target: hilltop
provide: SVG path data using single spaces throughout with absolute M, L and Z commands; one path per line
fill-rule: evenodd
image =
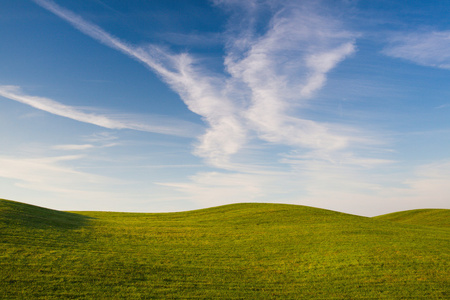
M 450 232 L 449 228 L 424 225 L 417 214 L 413 225 L 397 222 L 387 216 L 369 218 L 298 205 L 249 203 L 235 204 L 199 210 L 175 213 L 61 212 L 0 199 L 0 241 L 1 265 L 0 292 L 7 298 L 87 298 L 140 299 L 161 298 L 288 299 L 345 299 L 370 298 L 374 299 L 443 298 L 450 296 Z M 446 214 L 449 210 L 444 210 L 438 214 Z
M 397 222 L 405 224 L 416 225 L 429 226 L 445 228 L 450 228 L 450 209 L 417 209 L 415 210 L 411 210 L 392 213 L 375 217 L 376 219 Z

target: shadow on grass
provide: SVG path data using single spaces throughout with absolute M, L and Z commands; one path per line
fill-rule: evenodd
M 39 229 L 62 229 L 71 230 L 80 228 L 88 225 L 89 221 L 93 218 L 73 213 L 59 211 L 13 201 L 0 199 L 0 224 L 2 223 L 8 226 L 18 226 Z

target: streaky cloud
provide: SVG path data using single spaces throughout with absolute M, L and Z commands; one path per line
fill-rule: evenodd
M 80 31 L 106 45 L 121 52 L 142 63 L 158 74 L 173 89 L 177 92 L 191 111 L 202 116 L 210 126 L 204 135 L 199 138 L 199 144 L 195 152 L 199 156 L 205 157 L 210 163 L 217 165 L 225 164 L 229 155 L 236 153 L 245 139 L 245 131 L 240 124 L 239 120 L 230 112 L 236 110 L 229 99 L 222 96 L 211 81 L 220 82 L 221 80 L 206 77 L 203 73 L 194 67 L 192 58 L 186 54 L 173 55 L 155 46 L 137 47 L 131 46 L 106 32 L 99 27 L 85 20 L 73 13 L 48 0 L 33 0 L 34 2 L 65 20 Z
M 326 83 L 326 74 L 340 62 L 355 51 L 354 42 L 355 35 L 344 30 L 338 22 L 321 16 L 309 7 L 294 6 L 279 12 L 273 17 L 270 27 L 262 36 L 243 35 L 238 37 L 230 42 L 227 56 L 225 62 L 227 69 L 231 76 L 244 84 L 248 89 L 250 106 L 245 113 L 245 117 L 249 122 L 251 127 L 258 132 L 260 138 L 269 142 L 316 149 L 324 149 L 333 150 L 345 147 L 351 138 L 333 132 L 329 126 L 315 121 L 294 117 L 292 110 L 306 104 L 309 98 Z M 241 45 L 246 45 L 247 49 L 243 49 Z
M 95 146 L 91 144 L 78 144 L 80 145 L 72 144 L 67 144 L 65 145 L 56 145 L 52 147 L 52 149 L 59 150 L 69 150 L 67 151 L 74 150 L 85 150 L 94 148 Z
M 187 54 L 174 55 L 155 46 L 151 46 L 150 50 L 154 56 L 166 66 L 166 71 L 160 74 L 171 88 L 179 94 L 189 110 L 203 117 L 203 120 L 209 125 L 205 134 L 199 137 L 199 142 L 196 146 L 194 153 L 199 156 L 205 158 L 207 162 L 215 166 L 225 168 L 229 164 L 228 160 L 229 156 L 238 152 L 246 141 L 247 133 L 240 117 L 240 106 L 231 98 L 226 95 L 224 91 L 226 84 L 224 78 L 211 75 L 206 71 L 196 64 L 193 58 Z M 176 70 L 169 72 L 169 68 Z
M 107 144 L 102 145 L 84 144 L 65 144 L 52 146 L 51 148 L 55 150 L 74 151 L 80 151 L 92 149 L 97 148 L 106 148 L 113 147 L 119 145 L 118 143 L 109 143 Z
M 390 44 L 382 51 L 386 55 L 411 61 L 420 65 L 445 69 L 450 69 L 450 31 L 422 31 L 424 32 L 399 33 L 393 36 L 390 40 Z
M 66 105 L 48 98 L 28 95 L 23 93 L 20 87 L 16 86 L 0 86 L 0 96 L 12 100 L 19 102 L 49 113 L 82 122 L 91 124 L 110 129 L 129 129 L 141 131 L 187 137 L 191 137 L 196 134 L 199 130 L 197 125 L 187 122 L 179 120 L 166 120 L 162 122 L 163 118 L 157 117 L 155 124 L 151 124 L 149 119 L 147 122 L 136 122 L 130 118 L 123 119 L 119 116 L 113 117 L 96 113 L 89 113 L 75 107 Z M 174 124 L 169 125 L 170 122 Z
M 343 29 L 342 24 L 333 18 L 319 14 L 316 6 L 293 2 L 265 7 L 270 10 L 270 25 L 262 32 L 251 28 L 257 24 L 258 12 L 256 1 L 242 3 L 238 1 L 215 1 L 216 5 L 229 7 L 231 12 L 248 15 L 247 25 L 243 30 L 241 24 L 229 23 L 229 29 L 226 35 L 226 51 L 224 63 L 227 74 L 212 74 L 188 53 L 174 54 L 168 50 L 154 45 L 136 46 L 129 44 L 49 0 L 32 0 L 68 22 L 77 29 L 105 45 L 121 52 L 145 65 L 154 72 L 176 92 L 191 111 L 201 116 L 207 125 L 206 131 L 199 137 L 193 153 L 205 159 L 208 164 L 224 169 L 236 169 L 230 158 L 251 142 L 255 132 L 258 139 L 274 144 L 286 145 L 296 148 L 305 148 L 323 156 L 330 156 L 334 152 L 347 148 L 353 143 L 365 143 L 359 136 L 345 134 L 351 130 L 337 124 L 326 124 L 293 115 L 295 111 L 308 103 L 318 90 L 325 85 L 328 72 L 356 51 L 355 42 L 356 35 Z M 120 122 L 121 126 L 140 130 L 140 125 Z
M 120 51 L 140 61 L 144 62 L 148 64 L 153 65 L 152 61 L 147 59 L 144 53 L 140 53 L 124 42 L 106 32 L 99 27 L 85 20 L 79 16 L 49 0 L 32 0 L 37 4 L 53 13 L 68 22 L 77 29 L 85 34 L 110 47 Z

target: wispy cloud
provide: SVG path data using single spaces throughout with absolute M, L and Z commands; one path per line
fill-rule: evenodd
M 379 192 L 379 185 L 361 179 L 367 170 L 393 163 L 389 160 L 358 156 L 354 149 L 376 143 L 367 134 L 343 125 L 315 121 L 302 116 L 302 109 L 315 104 L 311 100 L 326 83 L 328 74 L 341 62 L 356 52 L 355 40 L 357 35 L 346 30 L 339 21 L 320 13 L 315 5 L 306 5 L 289 2 L 285 5 L 267 6 L 264 16 L 270 15 L 270 22 L 264 30 L 254 28 L 258 22 L 259 12 L 255 1 L 215 1 L 217 5 L 225 6 L 232 15 L 231 20 L 238 20 L 238 15 L 246 14 L 247 18 L 241 18 L 241 22 L 230 22 L 225 37 L 224 74 L 212 74 L 206 66 L 187 53 L 175 54 L 154 45 L 134 46 L 122 41 L 93 24 L 47 0 L 34 1 L 65 20 L 80 31 L 106 45 L 123 53 L 145 65 L 160 76 L 180 97 L 191 111 L 201 116 L 207 126 L 206 132 L 199 136 L 193 153 L 204 158 L 209 165 L 235 172 L 202 172 L 190 177 L 187 182 L 159 182 L 163 186 L 167 186 L 186 194 L 189 201 L 210 205 L 241 201 L 283 201 L 295 203 L 293 196 L 303 200 L 318 197 L 324 202 L 329 201 L 330 192 L 325 193 L 324 188 L 336 187 L 340 192 L 340 201 L 346 200 L 359 183 L 360 191 L 357 195 L 371 201 L 374 191 Z M 269 147 L 273 145 L 282 146 L 283 151 L 298 151 L 298 155 L 286 155 L 280 152 L 276 157 L 282 166 L 274 170 L 257 163 L 253 164 L 244 159 L 242 164 L 231 161 L 248 148 L 259 143 Z M 305 195 L 299 195 L 299 190 L 303 190 Z
M 113 147 L 118 145 L 118 143 L 110 143 L 108 144 L 101 145 L 85 144 L 70 144 L 58 145 L 52 146 L 52 149 L 57 150 L 63 150 L 67 151 L 78 150 L 85 150 L 97 148 L 104 148 Z
M 79 167 L 110 176 L 115 173 L 133 182 L 125 193 L 128 200 L 134 197 L 141 203 L 150 203 L 148 198 L 182 201 L 208 206 L 236 202 L 260 201 L 304 204 L 355 213 L 378 214 L 392 211 L 396 202 L 399 209 L 416 208 L 414 204 L 429 201 L 433 207 L 448 202 L 449 162 L 445 161 L 405 171 L 403 166 L 390 158 L 397 157 L 378 149 L 384 146 L 382 132 L 372 133 L 357 127 L 366 115 L 359 112 L 358 119 L 345 113 L 335 120 L 347 120 L 352 126 L 326 119 L 334 113 L 330 107 L 334 107 L 327 91 L 327 99 L 316 99 L 337 67 L 357 52 L 357 33 L 348 30 L 344 21 L 339 20 L 339 11 L 325 8 L 326 1 L 211 0 L 229 15 L 226 31 L 218 33 L 184 34 L 173 33 L 161 38 L 166 44 L 199 46 L 224 44 L 221 60 L 224 69 L 216 74 L 217 60 L 210 69 L 211 56 L 206 59 L 187 53 L 176 53 L 169 48 L 150 44 L 131 44 L 50 0 L 32 0 L 85 35 L 112 49 L 116 50 L 148 68 L 178 94 L 189 110 L 200 116 L 206 125 L 201 128 L 188 122 L 157 116 L 115 115 L 90 108 L 72 107 L 51 99 L 28 95 L 16 86 L 0 86 L 0 95 L 50 113 L 110 129 L 130 129 L 197 138 L 193 153 L 205 160 L 206 165 L 197 165 L 197 160 L 161 160 L 164 150 L 174 145 L 159 144 L 165 149 L 132 157 L 92 155 L 95 149 L 117 145 L 111 130 L 79 140 L 73 140 L 51 148 L 56 153 L 82 153 L 86 155 L 30 159 L 0 156 L 0 175 L 25 188 L 93 199 L 102 187 L 115 189 L 114 180 L 80 171 Z M 450 31 L 423 31 L 394 35 L 384 50 L 385 55 L 405 59 L 421 65 L 450 69 Z M 353 97 L 365 102 L 370 91 L 375 95 L 381 86 L 360 79 L 341 88 L 364 90 Z M 174 168 L 175 173 L 163 175 L 167 168 Z M 101 159 L 109 160 L 104 164 L 91 164 Z M 108 201 L 114 197 L 108 194 L 100 195 Z M 396 87 L 390 90 L 390 97 L 399 91 Z M 436 109 L 448 108 L 447 104 L 441 103 Z M 185 155 L 187 145 L 179 143 Z M 319 104 L 327 102 L 327 111 Z M 159 189 L 165 193 L 156 194 Z
M 355 51 L 353 39 L 354 35 L 340 28 L 340 24 L 332 20 L 325 19 L 311 10 L 303 7 L 290 7 L 289 11 L 281 11 L 273 17 L 269 30 L 262 36 L 250 37 L 246 36 L 237 38 L 229 48 L 229 53 L 225 62 L 228 70 L 234 79 L 239 80 L 249 91 L 249 107 L 245 114 L 246 119 L 250 122 L 250 126 L 258 132 L 260 138 L 270 142 L 317 149 L 338 149 L 346 146 L 349 138 L 332 132 L 330 126 L 314 121 L 293 116 L 293 110 L 306 104 L 308 99 L 325 84 L 326 74 L 340 62 Z M 243 54 L 241 45 L 248 45 Z
M 301 105 L 325 84 L 327 73 L 334 68 L 337 64 L 355 51 L 354 41 L 355 35 L 347 31 L 335 20 L 321 16 L 312 6 L 289 4 L 289 7 L 278 7 L 271 10 L 272 17 L 269 28 L 261 34 L 256 34 L 250 27 L 254 25 L 258 15 L 256 3 L 250 2 L 244 5 L 234 1 L 216 1 L 217 5 L 228 6 L 232 10 L 237 6 L 249 16 L 248 29 L 239 31 L 231 22 L 227 37 L 227 52 L 224 63 L 229 76 L 212 74 L 198 64 L 194 58 L 187 54 L 172 54 L 153 45 L 145 46 L 133 46 L 113 36 L 97 26 L 48 0 L 33 0 L 38 4 L 67 21 L 80 31 L 110 47 L 118 50 L 146 65 L 162 77 L 180 96 L 191 111 L 202 116 L 208 126 L 205 134 L 200 137 L 194 153 L 204 158 L 212 165 L 228 169 L 230 156 L 238 152 L 249 140 L 250 132 L 255 131 L 260 139 L 273 143 L 331 151 L 347 147 L 352 138 L 339 133 L 339 126 L 325 124 L 292 116 L 291 111 Z
M 442 109 L 450 107 L 450 104 L 446 103 L 448 104 L 443 104 L 436 107 L 434 108 L 437 109 Z
M 165 32 L 157 35 L 161 40 L 166 41 L 171 44 L 174 45 L 190 46 L 191 47 L 202 46 L 202 47 L 206 46 L 210 47 L 215 46 L 219 46 L 223 43 L 221 34 L 211 32 L 209 33 L 192 33 L 188 34 L 172 32 Z
M 94 148 L 95 146 L 91 144 L 82 144 L 78 145 L 74 144 L 69 144 L 65 145 L 56 145 L 52 147 L 53 149 L 58 150 L 85 150 Z
M 135 47 L 128 44 L 111 35 L 95 25 L 50 1 L 44 0 L 33 0 L 38 4 L 52 12 L 68 22 L 82 32 L 106 45 L 123 53 L 144 64 L 155 72 L 178 93 L 190 110 L 203 117 L 209 128 L 200 140 L 196 153 L 206 158 L 212 163 L 220 164 L 226 160 L 227 156 L 236 153 L 245 139 L 245 133 L 235 115 L 237 108 L 232 105 L 231 100 L 224 97 L 217 85 L 222 86 L 223 80 L 206 76 L 195 66 L 192 57 L 186 54 L 174 55 L 155 46 Z
M 99 27 L 91 23 L 86 21 L 81 17 L 66 9 L 49 0 L 33 0 L 34 2 L 55 14 L 56 15 L 65 20 L 82 32 L 106 45 L 110 47 L 120 51 L 138 60 L 143 62 L 147 60 L 147 57 L 143 56 L 130 46 L 109 34 Z
M 40 110 L 56 115 L 72 119 L 78 121 L 91 124 L 110 129 L 128 129 L 187 137 L 191 137 L 199 132 L 199 126 L 188 122 L 155 116 L 143 122 L 136 122 L 133 117 L 117 115 L 108 116 L 103 114 L 85 112 L 86 109 L 82 109 L 66 105 L 51 99 L 24 94 L 20 88 L 16 86 L 0 86 L 0 96 L 12 100 L 28 105 Z
M 390 45 L 382 51 L 387 55 L 408 60 L 420 65 L 440 68 L 445 69 L 450 69 L 450 31 L 422 31 L 424 32 L 402 33 L 393 36 L 390 41 Z

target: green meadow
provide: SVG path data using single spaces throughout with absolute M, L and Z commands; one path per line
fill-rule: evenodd
M 0 200 L 0 298 L 7 299 L 276 299 L 450 299 L 450 210 L 419 210 L 402 212 L 371 218 L 297 205 L 246 203 L 175 213 L 62 212 L 6 200 Z

